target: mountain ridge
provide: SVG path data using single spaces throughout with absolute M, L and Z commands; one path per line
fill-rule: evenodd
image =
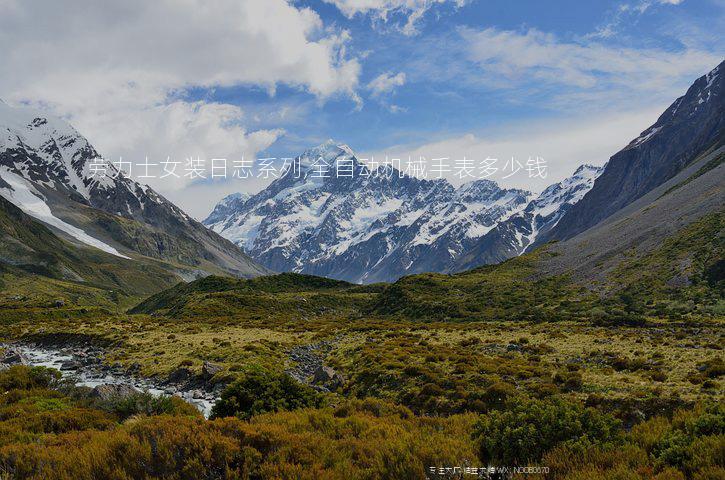
M 65 121 L 30 108 L 9 106 L 4 101 L 0 107 L 0 195 L 72 243 L 95 247 L 117 256 L 121 261 L 140 255 L 166 262 L 181 280 L 211 273 L 224 273 L 239 276 L 253 276 L 270 272 L 254 262 L 233 244 L 213 233 L 149 187 L 135 182 L 102 157 L 84 137 Z
M 475 180 L 455 188 L 445 179 L 420 179 L 389 166 L 372 171 L 357 158 L 349 146 L 330 140 L 306 151 L 296 159 L 301 171 L 277 179 L 264 189 L 251 197 L 225 197 L 202 223 L 239 245 L 256 260 L 274 270 L 326 276 L 357 283 L 368 283 L 394 280 L 406 274 L 454 269 L 454 262 L 476 245 L 478 241 L 502 223 L 525 211 L 532 201 L 537 200 L 552 210 L 545 214 L 560 218 L 556 211 L 579 198 L 573 192 L 591 188 L 590 178 L 570 177 L 563 193 L 550 188 L 538 196 L 521 189 L 505 189 L 488 179 Z M 342 164 L 360 174 L 352 177 L 314 178 L 320 159 L 332 168 Z M 520 253 L 531 241 L 527 241 L 506 257 Z M 529 226 L 526 235 L 533 239 L 539 231 Z M 587 167 L 576 172 L 600 171 L 595 167 Z M 537 214 L 531 212 L 529 224 Z
M 725 66 L 724 60 L 711 71 L 695 80 L 684 95 L 675 100 L 660 116 L 656 122 L 621 150 L 611 157 L 605 170 L 582 200 L 565 215 L 554 229 L 538 238 L 537 245 L 548 241 L 569 239 L 593 226 L 673 177 L 705 151 L 722 146 L 725 141 L 725 81 L 723 73 Z

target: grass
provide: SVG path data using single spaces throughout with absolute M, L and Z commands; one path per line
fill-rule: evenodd
M 199 373 L 205 360 L 221 365 L 220 381 L 230 382 L 256 371 L 278 375 L 294 365 L 288 355 L 292 347 L 326 342 L 328 348 L 316 352 L 324 362 L 346 379 L 339 390 L 324 395 L 323 407 L 207 421 L 182 416 L 157 415 L 159 408 L 146 402 L 130 403 L 122 418 L 115 410 L 95 407 L 62 387 L 1 384 L 0 405 L 0 468 L 18 478 L 199 478 L 203 475 L 229 478 L 422 478 L 429 466 L 476 465 L 498 455 L 518 461 L 528 453 L 507 449 L 509 432 L 484 447 L 474 432 L 520 428 L 507 422 L 535 424 L 541 411 L 577 433 L 573 443 L 550 432 L 534 450 L 537 460 L 557 471 L 546 478 L 718 478 L 725 467 L 716 457 L 723 445 L 722 412 L 710 406 L 723 403 L 725 317 L 723 313 L 722 212 L 703 217 L 644 256 L 633 250 L 609 279 L 595 289 L 564 276 L 539 278 L 539 263 L 552 253 L 545 248 L 500 264 L 453 275 L 417 274 L 390 284 L 362 286 L 305 275 L 287 274 L 243 280 L 214 276 L 161 291 L 124 312 L 133 296 L 113 298 L 108 289 L 4 271 L 0 293 L 0 334 L 5 341 L 43 336 L 67 343 L 71 335 L 105 346 L 107 363 L 140 364 L 143 375 L 164 377 L 182 364 Z M 597 418 L 591 433 L 577 423 L 582 418 Z M 613 435 L 595 425 L 618 426 Z

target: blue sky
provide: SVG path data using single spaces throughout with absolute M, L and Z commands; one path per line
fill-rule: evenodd
M 72 0 L 61 6 L 51 0 L 0 0 L 0 43 L 5 44 L 0 60 L 12 73 L 0 79 L 0 99 L 39 107 L 70 120 L 108 158 L 223 157 L 290 157 L 329 138 L 349 144 L 360 156 L 405 155 L 464 157 L 541 155 L 548 160 L 551 173 L 547 180 L 500 180 L 501 184 L 538 191 L 570 174 L 581 163 L 601 164 L 657 119 L 658 115 L 695 80 L 723 60 L 724 0 L 521 1 L 473 0 L 221 0 L 96 2 Z M 196 182 L 150 183 L 196 217 L 203 217 L 220 197 L 235 191 L 256 191 L 265 183 Z
M 722 2 L 683 2 L 677 5 L 654 2 L 642 12 L 635 10 L 645 4 L 631 3 L 633 11 L 621 12 L 624 2 L 538 1 L 472 1 L 462 7 L 446 4 L 432 7 L 416 25 L 417 34 L 405 35 L 400 32 L 406 21 L 406 12 L 393 13 L 386 23 L 361 14 L 348 18 L 334 6 L 320 1 L 298 2 L 316 11 L 325 23 L 349 30 L 352 38 L 347 47 L 351 56 L 364 56 L 360 82 L 361 108 L 349 97 L 330 98 L 321 103 L 314 95 L 298 88 L 280 85 L 272 97 L 264 88 L 243 86 L 193 92 L 190 97 L 236 104 L 250 112 L 258 112 L 258 120 L 251 123 L 259 128 L 285 128 L 286 134 L 265 151 L 265 155 L 293 155 L 330 137 L 349 144 L 357 151 L 382 151 L 394 145 L 416 145 L 434 138 L 443 138 L 471 132 L 482 132 L 503 125 L 535 120 L 568 118 L 586 110 L 650 107 L 674 100 L 673 93 L 687 87 L 694 79 L 691 74 L 676 78 L 664 90 L 657 84 L 634 97 L 628 85 L 607 86 L 606 65 L 601 75 L 592 64 L 592 76 L 605 84 L 602 92 L 596 85 L 579 85 L 538 78 L 530 71 L 508 73 L 475 65 L 467 56 L 463 29 L 509 31 L 522 35 L 533 30 L 556 37 L 556 42 L 566 45 L 602 45 L 612 49 L 655 50 L 678 52 L 694 47 L 716 54 L 723 43 L 722 34 L 712 33 L 724 31 Z M 364 87 L 376 77 L 385 73 L 405 75 L 405 83 L 376 97 Z M 559 97 L 597 92 L 587 106 L 575 101 L 557 101 Z M 609 26 L 613 31 L 606 36 L 600 32 Z M 287 108 L 287 119 L 278 113 Z

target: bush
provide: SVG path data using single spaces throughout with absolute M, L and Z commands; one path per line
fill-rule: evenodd
M 672 430 L 663 435 L 661 439 L 653 445 L 652 450 L 653 456 L 663 463 L 677 468 L 684 471 L 690 475 L 702 467 L 711 466 L 724 467 L 725 463 L 722 459 L 722 452 L 725 447 L 725 407 L 718 405 L 712 405 L 699 408 L 689 412 L 678 412 L 672 422 Z
M 262 372 L 254 372 L 233 383 L 226 388 L 212 410 L 212 418 L 235 416 L 246 419 L 252 416 L 267 412 L 274 412 L 284 410 L 293 410 L 301 408 L 319 406 L 322 398 L 315 390 L 308 386 L 300 383 L 285 374 L 277 374 Z
M 4 371 L 0 371 L 0 390 L 5 391 L 17 389 L 28 390 L 34 388 L 53 388 L 60 381 L 61 375 L 58 370 L 42 367 L 28 367 L 20 365 L 15 365 Z
M 96 405 L 99 408 L 114 413 L 122 420 L 124 420 L 135 415 L 148 415 L 148 416 L 165 414 L 174 415 L 201 416 L 201 414 L 196 408 L 179 397 L 171 396 L 156 396 L 147 392 L 140 392 L 129 396 L 114 398 Z
M 551 401 L 528 400 L 511 402 L 506 410 L 492 412 L 481 417 L 474 427 L 473 437 L 477 444 L 480 458 L 483 462 L 504 465 L 521 465 L 540 460 L 544 453 L 559 445 L 570 447 L 585 446 L 595 442 L 602 444 L 618 441 L 620 425 L 619 421 L 608 415 L 600 413 L 592 408 L 585 408 L 578 404 L 570 403 L 561 400 Z

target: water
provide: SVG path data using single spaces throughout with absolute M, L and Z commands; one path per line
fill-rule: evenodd
M 14 345 L 13 348 L 20 351 L 31 366 L 41 366 L 60 370 L 63 376 L 72 378 L 77 386 L 95 387 L 104 384 L 128 385 L 142 391 L 146 391 L 157 396 L 166 395 L 164 388 L 148 379 L 106 371 L 90 366 L 86 366 L 65 370 L 61 370 L 62 365 L 67 362 L 78 361 L 77 357 L 60 349 L 25 345 Z M 177 391 L 173 395 L 178 396 L 194 406 L 202 412 L 205 418 L 209 417 L 216 398 L 206 392 L 200 395 L 198 390 Z M 200 396 L 204 398 L 194 398 Z

